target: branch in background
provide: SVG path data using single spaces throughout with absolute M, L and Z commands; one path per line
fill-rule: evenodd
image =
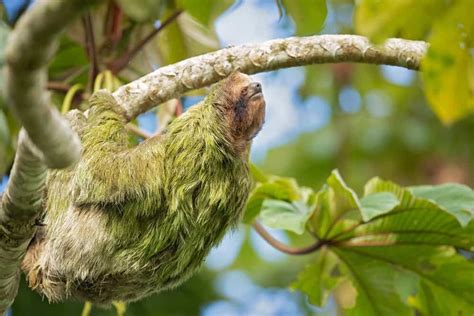
M 19 143 L 14 164 L 5 193 L 1 198 L 0 221 L 0 314 L 4 313 L 15 299 L 19 282 L 20 266 L 29 243 L 35 234 L 35 221 L 41 210 L 42 196 L 46 179 L 47 166 L 55 168 L 67 167 L 79 159 L 81 148 L 79 137 L 70 128 L 66 120 L 62 118 L 56 108 L 50 106 L 50 98 L 47 89 L 47 65 L 57 46 L 57 38 L 63 28 L 83 11 L 89 5 L 100 1 L 71 0 L 67 1 L 44 0 L 38 2 L 28 10 L 22 16 L 9 36 L 5 53 L 6 95 L 14 112 L 23 125 L 19 138 Z
M 37 3 L 28 10 L 20 19 L 11 33 L 8 39 L 5 56 L 6 64 L 6 95 L 16 115 L 22 123 L 34 145 L 42 152 L 47 166 L 54 168 L 65 168 L 80 158 L 81 147 L 79 138 L 69 127 L 67 122 L 63 119 L 55 108 L 50 106 L 50 97 L 45 88 L 47 81 L 47 65 L 57 46 L 57 38 L 63 28 L 83 11 L 88 5 L 99 2 L 91 0 L 86 1 L 78 0 L 65 1 L 45 0 Z
M 104 30 L 104 34 L 108 42 L 113 48 L 119 42 L 122 37 L 122 22 L 124 14 L 120 7 L 116 3 L 111 1 L 109 4 L 107 11 L 106 26 Z
M 176 105 L 175 112 L 175 116 L 178 117 L 182 114 L 183 114 L 184 110 L 183 104 L 182 103 L 180 99 L 178 99 L 180 98 L 176 99 L 177 104 Z
M 266 241 L 273 247 L 278 250 L 284 253 L 291 255 L 304 255 L 312 253 L 318 250 L 323 246 L 329 243 L 325 241 L 318 241 L 311 245 L 306 247 L 300 248 L 296 248 L 288 246 L 282 243 L 269 234 L 263 226 L 259 222 L 254 222 L 253 227 L 262 238 Z
M 95 38 L 94 33 L 93 24 L 90 12 L 87 12 L 82 19 L 82 22 L 84 27 L 85 35 L 86 51 L 90 62 L 88 80 L 88 91 L 91 91 L 95 79 L 98 73 L 99 69 L 97 56 L 97 52 L 95 42 Z
M 383 45 L 377 46 L 370 43 L 367 38 L 353 35 L 321 35 L 306 37 L 293 37 L 268 41 L 263 43 L 242 45 L 223 49 L 210 53 L 190 58 L 175 64 L 163 67 L 141 78 L 119 88 L 113 95 L 124 108 L 129 120 L 157 105 L 191 90 L 207 86 L 218 81 L 237 69 L 245 73 L 250 74 L 291 67 L 313 64 L 351 62 L 393 65 L 415 70 L 420 69 L 421 59 L 425 54 L 428 46 L 426 42 L 397 39 L 389 39 Z
M 22 128 L 19 138 L 19 143 L 9 182 L 4 194 L 1 199 L 0 216 L 0 267 L 2 267 L 0 273 L 0 315 L 3 315 L 10 305 L 12 304 L 17 293 L 21 273 L 20 268 L 20 264 L 25 254 L 30 241 L 36 231 L 35 222 L 41 210 L 42 197 L 46 176 L 46 167 L 38 155 L 36 148 L 32 145 L 27 136 L 26 132 Z
M 283 4 L 282 4 L 281 0 L 275 0 L 275 3 L 278 9 L 279 17 L 279 21 L 283 18 L 284 14 Z
M 128 64 L 136 55 L 139 51 L 143 49 L 145 45 L 149 43 L 154 37 L 168 25 L 178 18 L 183 11 L 179 10 L 175 12 L 168 18 L 157 28 L 155 28 L 133 48 L 123 54 L 123 55 L 112 61 L 107 65 L 108 69 L 114 74 L 118 73 L 125 68 Z
M 71 85 L 63 82 L 52 81 L 48 81 L 46 85 L 46 89 L 61 92 L 67 93 L 71 87 Z

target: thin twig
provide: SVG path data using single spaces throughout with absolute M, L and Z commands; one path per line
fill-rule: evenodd
M 118 73 L 125 68 L 128 64 L 144 46 L 150 42 L 154 37 L 168 25 L 174 21 L 183 11 L 181 10 L 177 10 L 157 28 L 155 28 L 146 36 L 133 48 L 130 50 L 125 52 L 123 55 L 112 61 L 107 65 L 109 70 L 111 70 L 114 75 Z
M 178 117 L 182 114 L 183 114 L 184 110 L 184 108 L 180 98 L 176 98 L 176 100 L 177 104 L 176 102 L 175 116 Z
M 95 79 L 98 73 L 98 65 L 97 52 L 95 44 L 95 39 L 91 15 L 90 12 L 87 12 L 82 19 L 83 24 L 85 32 L 85 36 L 86 50 L 91 64 L 89 68 L 88 85 L 89 91 L 92 86 Z
M 107 13 L 106 26 L 104 31 L 106 39 L 106 42 L 110 44 L 113 49 L 118 42 L 119 42 L 122 37 L 122 30 L 123 12 L 119 6 L 114 2 L 110 2 Z
M 252 226 L 263 239 L 276 249 L 284 253 L 292 255 L 303 255 L 312 253 L 320 249 L 320 248 L 325 245 L 329 243 L 323 240 L 319 240 L 313 244 L 307 247 L 297 248 L 291 247 L 282 243 L 276 239 L 258 222 L 254 222 Z
M 62 92 L 68 92 L 71 87 L 71 85 L 63 82 L 53 81 L 49 81 L 51 82 L 47 82 L 46 88 L 49 90 L 52 90 Z
M 147 139 L 153 137 L 153 135 L 141 129 L 135 125 L 130 123 L 126 125 L 126 129 L 136 135 L 142 138 Z
M 278 9 L 279 17 L 279 22 L 282 19 L 284 14 L 283 5 L 281 2 L 281 0 L 275 0 L 276 5 Z

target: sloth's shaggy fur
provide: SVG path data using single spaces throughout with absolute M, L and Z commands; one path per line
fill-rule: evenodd
M 259 131 L 263 123 L 265 103 L 259 87 L 244 74 L 235 73 L 213 87 L 206 99 L 172 122 L 163 136 L 156 136 L 134 147 L 129 147 L 127 134 L 124 128 L 126 122 L 120 108 L 109 93 L 101 91 L 91 97 L 88 117 L 77 111 L 69 115 L 71 124 L 81 137 L 84 149 L 80 162 L 66 170 L 50 170 L 44 197 L 44 225 L 32 242 L 22 264 L 30 286 L 52 301 L 59 301 L 69 297 L 88 300 L 100 304 L 108 304 L 113 300 L 133 301 L 156 292 L 174 287 L 190 277 L 202 263 L 209 250 L 219 242 L 228 228 L 234 226 L 241 216 L 251 185 L 248 167 L 248 156 L 251 140 Z

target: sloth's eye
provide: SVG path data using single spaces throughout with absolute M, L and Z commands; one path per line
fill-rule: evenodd
M 244 87 L 241 92 L 242 95 L 246 95 L 248 91 L 248 87 Z

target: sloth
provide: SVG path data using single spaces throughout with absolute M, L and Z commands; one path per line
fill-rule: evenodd
M 176 287 L 196 272 L 212 247 L 219 243 L 228 229 L 234 227 L 241 218 L 252 184 L 249 168 L 249 153 L 252 140 L 261 129 L 264 121 L 265 105 L 261 85 L 240 72 L 234 72 L 227 78 L 214 85 L 206 98 L 173 121 L 162 135 L 152 137 L 135 146 L 131 146 L 125 129 L 126 119 L 123 111 L 109 92 L 98 91 L 89 99 L 90 109 L 87 117 L 78 111 L 68 113 L 68 118 L 72 127 L 80 136 L 83 146 L 83 154 L 79 162 L 67 169 L 49 171 L 44 197 L 44 209 L 42 223 L 30 245 L 22 264 L 29 286 L 54 302 L 70 298 L 89 301 L 101 305 L 109 305 L 113 300 L 135 301 L 151 294 Z

